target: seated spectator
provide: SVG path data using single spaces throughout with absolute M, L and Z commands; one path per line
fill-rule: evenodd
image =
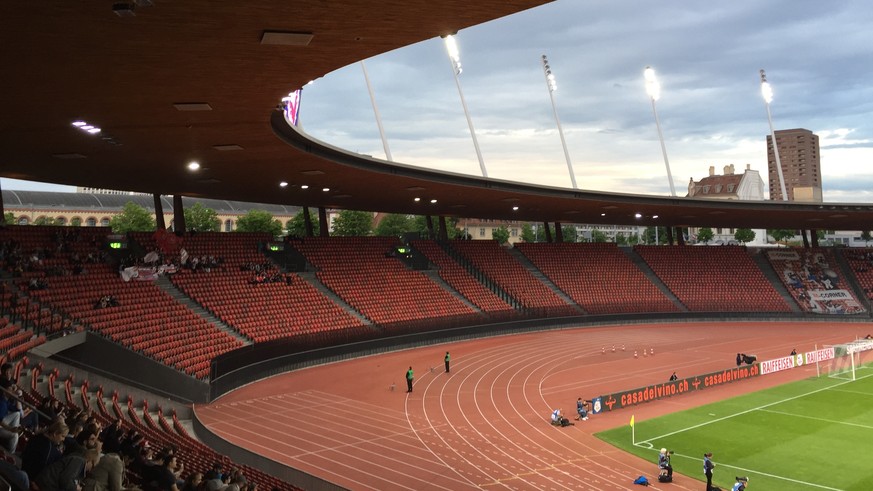
M 68 455 L 44 468 L 37 477 L 35 481 L 40 490 L 75 491 L 81 491 L 79 484 L 98 461 L 100 452 L 96 449 L 90 449 L 82 454 L 74 454 Z
M 178 491 L 177 478 L 175 474 L 177 467 L 177 459 L 175 455 L 167 455 L 163 457 L 160 465 L 155 470 L 152 478 L 147 487 L 148 488 L 164 491 Z
M 581 397 L 577 399 L 577 410 L 578 416 L 574 419 L 579 420 L 588 421 L 588 414 L 590 410 L 590 402 L 581 398 Z
M 20 424 L 21 412 L 18 411 L 15 401 L 9 397 L 7 393 L 0 393 L 0 445 L 9 453 L 14 453 L 17 447 L 20 433 L 24 430 Z
M 190 473 L 180 491 L 200 491 L 203 480 L 203 474 L 197 472 Z
M 68 427 L 63 420 L 59 419 L 53 422 L 40 433 L 38 433 L 29 440 L 23 451 L 21 456 L 22 468 L 27 474 L 31 481 L 35 479 L 45 467 L 61 459 L 63 455 L 62 445 L 69 431 Z
M 124 489 L 129 489 L 124 487 L 125 477 L 125 471 L 127 467 L 133 459 L 133 454 L 105 453 L 99 460 L 83 483 L 82 491 L 120 491 Z

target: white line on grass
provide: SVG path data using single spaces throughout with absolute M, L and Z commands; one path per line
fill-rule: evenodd
M 765 409 L 761 409 L 760 412 L 766 412 L 775 414 L 779 414 L 789 416 L 814 420 L 838 425 L 844 425 L 858 427 L 866 429 L 873 429 L 873 426 L 834 420 L 827 419 L 816 417 L 806 415 L 773 410 Z
M 715 419 L 679 430 L 665 434 L 635 443 L 636 446 L 643 446 L 646 444 L 651 446 L 651 442 L 691 430 L 729 419 L 756 411 L 762 410 L 779 404 L 838 387 L 853 382 L 852 380 L 847 380 L 835 384 L 831 386 L 825 387 L 794 396 L 778 401 L 751 408 L 720 418 Z M 726 464 L 720 464 L 720 466 L 733 468 L 747 472 L 814 487 L 834 491 L 844 491 L 839 489 L 793 479 L 748 469 L 744 469 Z M 873 376 L 873 374 L 857 377 L 858 380 Z

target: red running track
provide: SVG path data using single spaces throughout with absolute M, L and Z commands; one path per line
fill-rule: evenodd
M 590 417 L 567 428 L 552 427 L 547 420 L 552 409 L 561 408 L 573 418 L 577 396 L 585 398 L 665 381 L 674 370 L 680 378 L 732 367 L 737 352 L 755 353 L 760 360 L 785 356 L 795 347 L 800 352 L 825 344 L 845 342 L 873 331 L 872 324 L 814 323 L 692 323 L 570 329 L 476 340 L 402 351 L 311 368 L 277 376 L 238 389 L 209 405 L 196 405 L 196 417 L 213 432 L 232 443 L 353 490 L 640 490 L 632 482 L 637 475 L 656 476 L 656 453 L 650 462 L 615 449 L 592 436 L 594 432 L 629 423 L 632 414 L 639 421 L 813 375 L 815 368 L 801 368 Z M 649 489 L 700 490 L 700 476 L 677 476 L 671 485 L 654 485 Z M 410 364 L 416 372 L 414 391 L 407 395 L 404 374 Z M 443 372 L 443 355 L 448 349 L 453 357 L 451 374 Z M 654 356 L 641 356 L 643 350 L 654 350 Z

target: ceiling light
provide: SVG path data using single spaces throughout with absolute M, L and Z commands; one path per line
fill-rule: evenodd
M 437 199 L 432 199 L 431 198 L 430 203 L 434 204 L 437 203 Z
M 326 187 L 325 187 L 321 190 L 324 192 L 329 192 L 330 190 L 330 188 Z
M 513 206 L 512 209 L 514 211 L 516 211 L 520 208 L 517 206 Z
M 301 185 L 300 188 L 305 190 L 306 189 L 310 188 L 309 187 L 308 185 Z
M 600 216 L 604 217 L 605 215 L 606 217 L 606 213 L 601 213 Z
M 308 32 L 292 32 L 270 31 L 263 31 L 261 41 L 261 45 L 305 46 L 308 46 L 313 38 L 313 34 Z
M 635 216 L 635 218 L 641 218 L 642 216 L 642 214 L 638 213 L 636 213 Z
M 414 200 L 416 202 L 420 202 L 421 198 L 419 197 L 415 197 Z
M 195 171 L 201 168 L 199 163 L 195 161 L 192 161 L 187 164 L 188 169 L 192 171 Z
M 288 182 L 284 181 L 283 181 L 279 183 L 279 186 L 283 188 L 288 186 Z
M 93 128 L 86 130 L 91 134 L 96 134 L 100 132 L 101 130 L 102 129 L 95 127 L 91 127 Z
M 179 103 L 173 103 L 173 106 L 179 111 L 183 111 L 187 112 L 192 111 L 211 111 L 212 107 L 208 103 L 204 102 L 181 102 Z
M 88 158 L 84 155 L 79 153 L 61 153 L 57 154 L 52 154 L 52 157 L 58 159 L 83 159 Z
M 219 145 L 213 145 L 213 148 L 218 151 L 237 151 L 245 149 L 241 146 L 236 144 L 221 144 Z
M 76 121 L 72 122 L 72 126 L 77 127 L 81 127 L 86 125 L 87 123 L 84 121 L 78 120 L 80 121 Z
M 653 215 L 652 218 L 655 219 L 659 218 L 659 215 Z
M 93 125 L 85 124 L 78 127 L 81 129 L 87 131 L 95 127 Z

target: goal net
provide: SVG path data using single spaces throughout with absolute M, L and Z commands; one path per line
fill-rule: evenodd
M 873 339 L 859 339 L 848 343 L 829 346 L 825 348 L 833 348 L 833 358 L 822 362 L 819 365 L 820 374 L 823 374 L 830 378 L 846 380 L 856 380 L 859 375 L 859 370 L 867 368 L 864 366 L 869 364 L 873 358 Z

